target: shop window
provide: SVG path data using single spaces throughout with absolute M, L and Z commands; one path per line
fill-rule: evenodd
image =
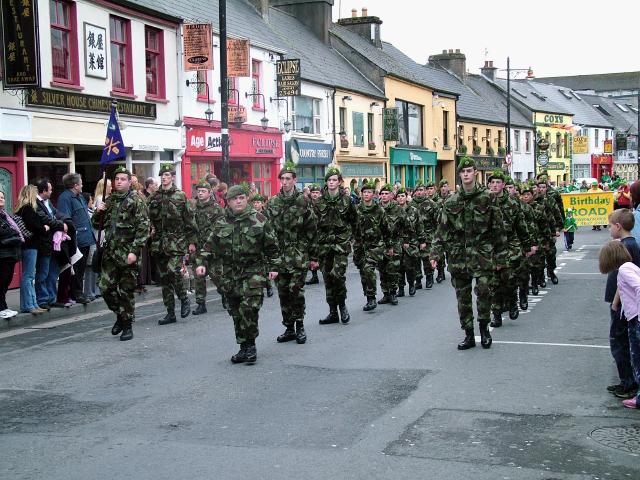
M 364 117 L 363 113 L 357 112 L 352 112 L 352 120 L 353 142 L 353 146 L 360 147 L 364 147 Z
M 422 133 L 422 114 L 423 106 L 399 100 L 396 100 L 396 107 L 398 108 L 399 144 L 407 146 L 423 146 Z
M 196 77 L 196 81 L 200 83 L 197 84 L 197 100 L 206 102 L 208 101 L 207 92 L 209 85 L 209 76 L 208 71 L 204 70 L 198 70 Z
M 76 8 L 75 3 L 64 0 L 50 0 L 50 15 L 52 70 L 53 82 L 70 85 L 79 85 L 79 75 L 77 33 Z
M 131 40 L 131 25 L 129 20 L 111 15 L 110 20 L 110 31 L 112 88 L 114 93 L 133 95 L 133 80 L 132 63 Z
M 255 184 L 258 191 L 265 196 L 269 197 L 273 194 L 272 190 L 271 171 L 271 163 L 266 163 L 254 162 L 252 165 L 252 176 L 251 181 Z
M 294 128 L 295 131 L 304 133 L 319 134 L 320 132 L 320 100 L 314 98 L 301 96 L 299 97 L 292 97 Z
M 159 158 L 161 163 L 173 163 L 174 159 L 174 155 L 172 150 L 164 150 L 159 153 Z
M 26 157 L 47 158 L 69 158 L 70 154 L 68 146 L 60 145 L 51 145 L 31 144 L 26 145 Z
M 16 144 L 12 143 L 4 143 L 0 142 L 0 157 L 17 157 Z
M 449 139 L 449 112 L 445 110 L 444 112 L 443 110 L 443 130 L 442 134 L 443 136 L 442 143 L 443 147 L 448 147 L 450 146 Z
M 154 99 L 163 99 L 166 97 L 165 88 L 164 60 L 164 52 L 163 31 L 149 26 L 145 26 L 145 50 L 146 72 L 146 87 L 147 97 Z
M 252 94 L 261 94 L 261 70 L 262 66 L 260 61 L 252 60 Z M 254 95 L 253 98 L 253 103 L 252 105 L 254 109 L 262 109 L 263 107 L 261 104 L 262 101 L 260 95 Z
M 514 151 L 516 152 L 520 152 L 520 131 L 518 130 L 514 130 L 514 137 L 513 135 L 514 143 Z

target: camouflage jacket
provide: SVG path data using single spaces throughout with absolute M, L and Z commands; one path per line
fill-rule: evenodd
M 534 244 L 532 239 L 520 205 L 521 202 L 510 196 L 506 190 L 503 190 L 501 194 L 495 197 L 496 203 L 502 212 L 505 233 L 507 236 L 508 242 L 511 247 L 519 252 L 521 249 L 528 252 Z
M 354 234 L 356 248 L 372 249 L 373 248 L 391 248 L 390 235 L 390 229 L 388 220 L 383 209 L 379 204 L 373 203 L 368 206 L 361 202 L 357 208 L 357 219 Z
M 317 233 L 319 249 L 319 255 L 323 255 L 331 251 L 333 251 L 339 254 L 348 255 L 351 250 L 351 244 L 357 216 L 356 207 L 351 201 L 350 196 L 345 196 L 342 188 L 337 196 L 333 197 L 329 194 L 326 185 L 323 190 L 323 194 L 315 202 L 315 209 L 317 216 Z
M 408 254 L 411 256 L 416 256 L 419 252 L 419 245 L 426 243 L 426 239 L 423 224 L 419 210 L 414 206 L 408 203 L 403 206 L 399 206 L 404 216 L 404 225 L 401 242 L 403 245 L 403 252 Z M 404 248 L 404 244 L 408 244 L 410 248 Z
M 385 205 L 381 203 L 380 204 L 385 213 L 389 227 L 390 246 L 394 249 L 394 254 L 399 255 L 402 251 L 402 246 L 403 232 L 405 228 L 405 217 L 404 213 L 398 204 L 393 200 Z
M 229 206 L 225 208 L 224 215 L 217 220 L 204 247 L 204 251 L 196 259 L 197 265 L 204 265 L 207 255 L 216 266 L 219 277 L 220 288 L 225 292 L 237 292 L 240 288 L 244 290 L 254 290 L 263 288 L 266 283 L 266 274 L 271 271 L 278 271 L 280 267 L 279 253 L 276 235 L 266 217 L 262 214 L 255 211 L 250 205 L 244 210 L 236 215 Z M 243 294 L 257 294 L 246 291 Z
M 165 190 L 161 188 L 149 196 L 148 201 L 149 216 L 152 228 L 151 247 L 152 254 L 159 254 L 169 256 L 185 255 L 188 249 L 188 245 L 197 243 L 197 229 L 192 209 L 189 205 L 185 193 L 173 186 L 169 189 Z
M 309 261 L 318 261 L 317 230 L 317 221 L 311 200 L 296 188 L 292 196 L 288 197 L 281 191 L 269 200 L 264 213 L 275 232 L 280 250 L 281 271 L 293 271 L 308 268 Z
M 495 200 L 489 193 L 485 187 L 476 184 L 473 190 L 467 193 L 463 189 L 453 194 L 445 201 L 431 248 L 430 257 L 442 263 L 446 251 L 449 270 L 452 274 L 484 275 L 489 274 L 498 266 L 507 266 L 508 256 L 507 241 L 501 209 L 495 204 Z
M 420 217 L 426 243 L 431 244 L 437 228 L 442 207 L 429 198 L 425 198 L 421 204 L 419 210 Z
M 533 244 L 537 246 L 541 245 L 543 239 L 542 236 L 542 232 L 544 229 L 548 229 L 548 223 L 542 215 L 536 204 L 533 202 L 529 204 L 521 201 L 521 208 L 531 236 Z
M 105 235 L 104 252 L 104 258 L 113 260 L 122 265 L 127 265 L 127 257 L 129 253 L 134 253 L 140 260 L 140 253 L 149 236 L 149 220 L 146 202 L 142 197 L 133 192 L 113 192 L 106 200 L 106 210 L 95 212 L 91 220 L 94 228 L 100 229 L 102 223 Z
M 560 192 L 554 189 L 549 187 L 547 193 L 547 197 L 555 203 L 557 210 L 560 214 L 562 222 L 560 229 L 562 229 L 564 224 L 565 215 L 564 206 Z
M 213 196 L 209 200 L 202 202 L 197 200 L 193 206 L 195 221 L 198 229 L 197 236 L 197 248 L 202 249 L 210 235 L 217 220 L 224 215 L 223 210 Z
M 557 230 L 561 230 L 564 225 L 560 213 L 554 200 L 547 196 L 538 194 L 533 201 L 539 206 L 537 207 L 544 212 L 544 216 L 550 227 L 545 231 L 550 232 L 549 235 L 553 236 Z

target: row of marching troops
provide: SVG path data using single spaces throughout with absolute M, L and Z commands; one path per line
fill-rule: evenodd
M 349 255 L 358 269 L 366 302 L 362 310 L 371 312 L 380 304 L 398 305 L 398 297 L 415 295 L 418 288 L 432 289 L 436 270 L 438 284 L 445 279 L 444 266 L 448 266 L 457 299 L 460 322 L 466 334 L 458 349 L 475 347 L 474 324 L 471 290 L 474 279 L 482 347 L 491 347 L 490 325 L 500 327 L 504 311 L 514 320 L 520 309 L 526 310 L 528 288 L 536 295 L 539 286 L 546 286 L 545 269 L 550 280 L 555 284 L 555 241 L 564 223 L 559 195 L 549 189 L 546 175 L 518 188 L 499 170 L 489 176 L 489 188 L 477 183 L 474 159 L 463 157 L 458 166 L 459 185 L 454 193 L 443 180 L 436 196 L 434 183 L 418 184 L 411 198 L 406 190 L 385 185 L 379 191 L 380 202 L 374 200 L 375 186 L 366 182 L 361 188 L 361 204 L 355 205 L 342 185 L 342 175 L 337 167 L 327 168 L 324 187 L 312 186 L 309 198 L 296 187 L 296 166 L 289 162 L 279 171 L 280 192 L 268 200 L 258 195 L 251 199 L 246 185 L 233 185 L 226 193 L 226 207 L 219 206 L 207 181 L 198 182 L 195 205 L 175 186 L 173 165 L 160 168 L 161 187 L 145 202 L 129 190 L 131 174 L 123 166 L 115 170 L 114 193 L 94 217 L 94 223 L 105 225 L 105 241 L 100 286 L 107 304 L 117 317 L 111 333 L 127 340 L 133 337 L 135 275 L 141 247 L 151 237 L 151 253 L 157 261 L 166 316 L 157 323 L 165 325 L 177 322 L 175 298 L 180 300 L 180 317 L 206 313 L 206 277 L 210 277 L 222 297 L 223 305 L 233 319 L 239 351 L 230 358 L 233 363 L 255 363 L 257 358 L 258 314 L 262 304 L 264 288 L 273 280 L 277 286 L 285 330 L 276 341 L 306 343 L 304 286 L 308 270 L 322 271 L 329 313 L 318 322 L 322 325 L 348 322 L 346 276 Z M 196 308 L 192 311 L 182 277 L 184 256 L 189 255 L 196 274 Z M 377 300 L 377 271 L 383 296 Z

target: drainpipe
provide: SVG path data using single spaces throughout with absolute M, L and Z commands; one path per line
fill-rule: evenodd
M 332 98 L 332 154 L 333 160 L 335 160 L 336 142 L 336 137 L 335 139 L 336 131 L 336 127 L 335 122 L 336 118 L 335 111 L 335 101 L 336 89 L 334 86 L 333 91 L 331 96 Z
M 182 89 L 184 84 L 184 73 L 181 60 L 182 54 L 181 29 L 179 25 L 176 29 L 176 58 L 177 70 L 176 74 L 177 80 L 177 99 L 178 117 L 176 123 L 180 125 L 181 149 L 174 153 L 174 164 L 177 159 L 180 163 L 180 166 L 178 170 L 180 174 L 179 182 L 182 189 L 184 190 L 184 185 L 185 181 L 182 168 L 185 163 L 183 157 L 185 153 L 186 143 L 186 128 L 183 121 L 183 101 L 184 97 Z M 185 137 L 185 145 L 182 145 L 182 138 Z M 187 165 L 189 169 L 190 171 L 190 165 Z

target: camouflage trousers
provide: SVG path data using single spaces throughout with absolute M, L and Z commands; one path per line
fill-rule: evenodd
M 380 281 L 382 292 L 385 294 L 395 293 L 398 287 L 398 277 L 400 269 L 400 255 L 394 253 L 393 257 L 384 252 L 380 267 Z
M 173 256 L 157 255 L 155 258 L 157 267 L 159 272 L 159 280 L 162 290 L 163 303 L 169 312 L 173 312 L 175 308 L 175 300 L 174 293 L 181 300 L 187 297 L 186 290 L 184 286 L 183 277 L 181 271 L 183 263 L 182 256 Z
M 430 259 L 428 252 L 430 248 L 430 244 L 427 244 L 427 247 L 425 251 L 421 251 L 418 256 L 414 259 L 415 263 L 415 269 L 416 273 L 415 280 L 419 282 L 423 279 L 423 271 L 425 276 L 433 275 L 434 270 L 431 266 Z
M 406 281 L 413 282 L 417 279 L 417 272 L 419 267 L 418 262 L 420 259 L 420 253 L 417 247 L 411 245 L 408 250 L 403 248 L 402 254 L 400 256 L 399 268 L 398 283 L 398 287 L 404 287 Z
M 206 262 L 205 266 L 206 268 L 207 274 L 201 277 L 196 275 L 195 278 L 195 295 L 196 303 L 200 304 L 204 304 L 206 302 L 207 286 L 207 278 L 211 278 L 212 282 L 213 282 L 217 289 L 218 293 L 221 293 L 217 276 L 214 272 L 213 266 L 210 262 Z
M 239 345 L 250 340 L 254 340 L 259 336 L 258 321 L 259 311 L 263 302 L 264 277 L 257 278 L 257 275 L 253 277 L 233 282 L 236 286 L 233 290 L 224 292 L 227 299 L 229 315 L 233 318 L 236 340 Z
M 540 267 L 544 269 L 546 263 L 547 270 L 555 270 L 556 266 L 557 266 L 556 261 L 557 250 L 556 245 L 556 236 L 551 236 L 544 239 L 541 246 L 541 253 L 540 251 L 542 265 Z
M 293 327 L 296 321 L 303 321 L 305 316 L 305 303 L 304 288 L 307 269 L 288 272 L 279 272 L 276 280 L 283 321 L 281 322 L 287 327 Z
M 138 264 L 124 265 L 115 261 L 105 252 L 98 284 L 107 307 L 117 315 L 126 317 L 128 319 L 133 320 L 135 312 L 135 306 L 134 291 L 137 285 Z
M 492 300 L 491 311 L 495 313 L 502 313 L 506 308 L 517 302 L 517 290 L 518 286 L 517 281 L 516 272 L 514 268 L 510 266 L 494 272 L 492 283 Z
M 487 272 L 477 276 L 465 273 L 452 273 L 452 283 L 454 287 L 456 295 L 459 316 L 462 329 L 473 329 L 474 325 L 474 321 L 472 299 L 472 283 L 475 278 L 475 287 L 477 314 L 479 324 L 488 324 L 490 320 L 491 302 L 491 292 L 492 274 Z
M 383 254 L 383 248 L 378 246 L 369 248 L 365 246 L 354 249 L 354 261 L 360 272 L 360 276 L 363 289 L 363 294 L 367 297 L 375 297 L 377 293 L 377 283 L 376 270 L 380 270 Z
M 536 255 L 529 257 L 524 257 L 519 261 L 515 267 L 514 273 L 517 285 L 520 288 L 528 288 L 529 285 L 530 273 L 532 269 L 533 259 Z
M 348 253 L 342 254 L 334 251 L 330 251 L 320 255 L 320 266 L 323 276 L 325 284 L 326 300 L 329 305 L 338 305 L 344 302 L 347 298 L 346 279 L 346 272 L 348 264 Z

